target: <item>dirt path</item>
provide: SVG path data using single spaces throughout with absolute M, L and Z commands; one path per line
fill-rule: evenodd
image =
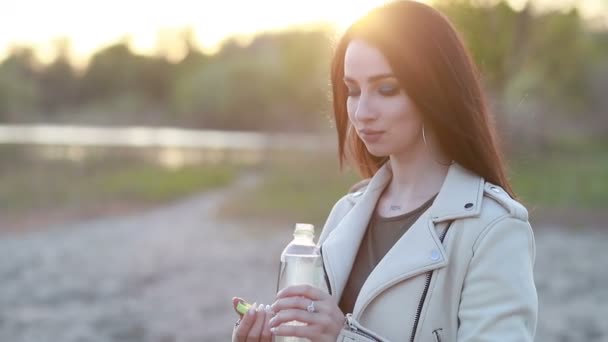
M 238 232 L 242 229 L 265 231 L 264 227 L 237 225 L 212 219 L 216 205 L 232 193 L 252 185 L 256 180 L 250 176 L 227 189 L 191 198 L 167 207 L 140 214 L 86 222 L 18 235 L 1 237 L 0 245 L 0 341 L 63 341 L 225 341 L 234 317 L 230 309 L 232 295 L 239 294 L 253 296 L 257 286 L 265 289 L 269 299 L 272 294 L 272 282 L 261 275 L 271 268 L 267 256 L 277 252 L 267 247 L 254 256 L 254 250 Z M 237 267 L 245 268 L 245 277 L 237 282 Z
M 216 221 L 213 214 L 218 204 L 228 196 L 256 183 L 256 177 L 246 177 L 230 188 L 191 198 L 167 207 L 139 214 L 92 221 L 0 238 L 0 341 L 31 342 L 147 341 L 152 342 L 228 341 L 235 317 L 229 299 L 234 295 L 240 295 L 252 301 L 267 303 L 273 298 L 278 254 L 289 240 L 292 227 L 275 227 L 253 222 L 237 223 Z M 608 234 L 596 230 L 574 231 L 549 227 L 538 227 L 536 231 L 537 253 L 536 275 L 541 304 L 541 314 L 537 341 L 608 341 L 608 325 L 604 323 L 608 313 L 608 252 Z

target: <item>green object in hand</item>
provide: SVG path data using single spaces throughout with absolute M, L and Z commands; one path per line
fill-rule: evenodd
M 243 315 L 245 315 L 252 305 L 251 304 L 240 301 L 237 305 L 236 310 Z

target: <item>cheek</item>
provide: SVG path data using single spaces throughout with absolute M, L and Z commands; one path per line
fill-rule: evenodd
M 410 124 L 414 124 L 419 121 L 419 116 L 416 111 L 407 97 L 403 96 L 395 96 L 397 97 L 388 98 L 383 101 L 379 104 L 381 107 L 380 109 L 386 118 L 394 122 L 395 125 Z
M 349 97 L 346 102 L 346 105 L 348 117 L 351 122 L 353 122 L 353 121 L 357 106 L 357 99 L 352 97 Z
M 390 131 L 389 135 L 392 141 L 402 147 L 415 144 L 418 139 L 423 121 L 415 106 L 405 97 L 398 97 L 389 102 L 386 103 L 385 116 L 387 119 L 385 123 L 389 127 Z

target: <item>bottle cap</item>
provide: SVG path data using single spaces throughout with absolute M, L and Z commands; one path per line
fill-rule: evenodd
M 302 223 L 297 223 L 295 227 L 294 234 L 301 235 L 308 235 L 312 237 L 314 237 L 314 225 L 310 224 Z

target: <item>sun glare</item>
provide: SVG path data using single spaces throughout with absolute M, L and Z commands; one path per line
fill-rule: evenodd
M 247 0 L 198 1 L 186 0 L 161 1 L 157 0 L 108 0 L 102 1 L 56 0 L 52 1 L 20 0 L 4 4 L 2 20 L 0 20 L 0 60 L 4 58 L 11 46 L 33 46 L 39 58 L 44 62 L 52 61 L 56 54 L 55 41 L 60 38 L 69 38 L 71 58 L 80 65 L 95 51 L 122 39 L 128 39 L 132 48 L 138 53 L 152 54 L 162 46 L 169 49 L 172 54 L 179 56 L 180 48 L 169 33 L 190 28 L 194 34 L 199 47 L 209 53 L 216 51 L 222 41 L 228 37 L 238 36 L 247 38 L 258 32 L 280 30 L 293 26 L 304 26 L 316 23 L 330 24 L 341 30 L 370 9 L 390 0 Z M 585 6 L 584 9 L 599 8 L 601 0 L 587 0 L 585 4 L 596 3 L 595 7 Z M 515 4 L 526 0 L 509 0 Z M 535 0 L 539 3 L 557 0 Z M 559 0 L 565 4 L 575 0 Z
M 258 32 L 284 29 L 294 25 L 300 26 L 312 23 L 328 23 L 342 29 L 369 9 L 386 2 L 382 0 L 336 1 L 309 0 L 305 1 L 275 0 L 259 0 L 255 1 L 241 0 L 206 1 L 176 0 L 170 2 L 134 0 L 130 1 L 110 0 L 96 2 L 69 0 L 56 0 L 51 2 L 32 0 L 12 1 L 3 8 L 3 19 L 0 23 L 0 58 L 4 57 L 10 47 L 14 45 L 33 46 L 42 61 L 47 62 L 55 57 L 54 41 L 60 38 L 69 38 L 72 57 L 78 62 L 84 60 L 97 49 L 127 37 L 136 52 L 149 54 L 154 52 L 162 41 L 163 33 L 188 28 L 192 29 L 201 48 L 209 53 L 215 51 L 223 39 L 232 36 L 250 36 Z

